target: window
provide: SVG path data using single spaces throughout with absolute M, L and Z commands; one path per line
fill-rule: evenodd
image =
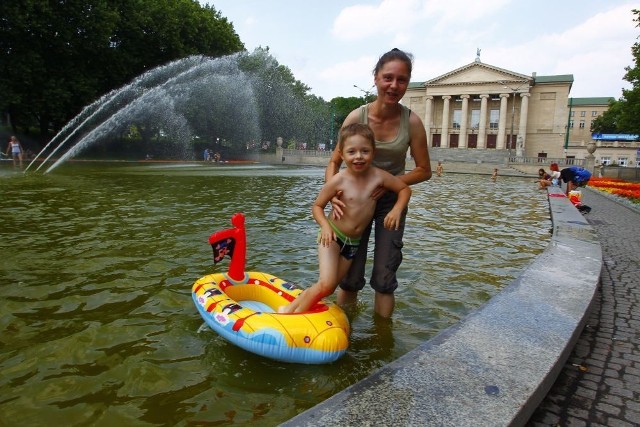
M 590 113 L 592 113 L 591 116 L 593 117 L 597 117 L 598 115 L 598 111 L 595 111 L 595 110 Z
M 471 125 L 472 129 L 477 129 L 479 128 L 480 114 L 480 110 L 474 108 L 471 112 Z
M 572 128 L 574 127 L 574 123 L 572 119 L 569 124 L 569 127 Z
M 600 158 L 600 162 L 601 164 L 606 166 L 611 165 L 611 158 L 607 156 L 604 156 Z
M 618 158 L 617 162 L 619 166 L 626 167 L 628 166 L 628 158 L 626 157 L 618 157 Z
M 586 111 L 581 111 L 580 113 L 580 117 L 586 117 Z
M 498 129 L 499 115 L 499 110 L 497 109 L 491 109 L 490 112 L 490 129 L 492 130 L 496 130 Z
M 571 111 L 570 113 L 570 117 L 575 117 L 575 111 Z
M 458 109 L 454 109 L 453 113 L 453 117 L 452 128 L 455 129 L 460 129 L 461 125 L 461 122 L 462 110 Z
M 585 122 L 584 120 L 580 120 L 579 127 L 580 129 L 584 129 L 585 127 Z

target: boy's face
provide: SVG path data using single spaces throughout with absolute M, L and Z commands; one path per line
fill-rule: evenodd
M 360 135 L 353 135 L 345 139 L 341 152 L 341 156 L 347 167 L 355 172 L 365 171 L 371 166 L 374 156 L 374 148 L 370 141 L 366 138 Z

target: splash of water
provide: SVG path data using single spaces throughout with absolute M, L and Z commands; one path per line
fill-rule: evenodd
M 259 141 L 260 137 L 257 102 L 253 92 L 253 80 L 238 67 L 239 54 L 218 58 L 195 56 L 182 59 L 146 72 L 122 88 L 113 91 L 86 107 L 59 132 L 35 158 L 43 156 L 52 145 L 58 143 L 36 170 L 37 171 L 57 153 L 68 145 L 72 146 L 48 168 L 46 174 L 94 143 L 125 132 L 133 123 L 152 123 L 160 127 L 175 141 L 191 141 L 195 130 L 201 135 L 212 115 L 225 118 L 221 121 L 226 129 L 215 131 L 219 134 L 231 134 L 246 141 L 252 140 Z M 32 161 L 24 172 L 32 166 Z

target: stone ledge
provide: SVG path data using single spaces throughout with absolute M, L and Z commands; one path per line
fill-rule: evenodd
M 523 425 L 544 398 L 560 372 L 584 327 L 598 285 L 602 263 L 602 251 L 595 232 L 559 188 L 550 188 L 548 192 L 553 231 L 550 243 L 543 253 L 530 264 L 517 279 L 489 301 L 459 322 L 373 374 L 283 424 L 287 426 L 406 425 L 470 426 L 485 425 L 500 426 Z

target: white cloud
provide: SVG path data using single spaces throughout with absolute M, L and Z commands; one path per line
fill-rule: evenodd
M 382 0 L 378 6 L 366 5 L 356 5 L 345 8 L 339 13 L 334 22 L 332 34 L 339 39 L 348 40 L 359 40 L 378 34 L 397 34 L 412 28 L 422 15 L 423 1 L 415 0 Z

